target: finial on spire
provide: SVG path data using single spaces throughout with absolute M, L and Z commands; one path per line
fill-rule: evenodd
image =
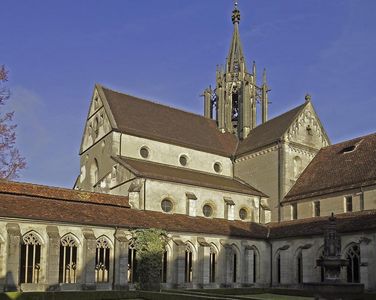
M 311 101 L 311 95 L 307 93 L 305 96 L 305 101 L 307 102 Z
M 238 8 L 238 2 L 236 1 L 234 1 L 234 10 L 232 12 L 232 20 L 233 24 L 237 23 L 237 25 L 240 21 L 240 12 Z

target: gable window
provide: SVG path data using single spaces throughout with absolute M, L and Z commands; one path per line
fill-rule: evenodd
M 320 216 L 320 201 L 316 201 L 312 204 L 314 204 L 314 216 L 316 217 Z
M 22 241 L 21 247 L 20 278 L 20 283 L 38 283 L 39 281 L 40 270 L 41 254 L 41 242 L 37 235 L 31 232 L 23 236 Z
M 292 220 L 296 220 L 298 218 L 297 203 L 295 203 L 291 205 L 291 214 Z
M 352 212 L 353 210 L 353 201 L 352 196 L 346 196 L 345 199 L 345 212 Z
M 77 252 L 78 244 L 75 238 L 74 239 L 71 235 L 67 235 L 61 239 L 60 248 L 60 252 L 59 275 L 59 283 L 76 283 L 76 276 L 77 256 Z

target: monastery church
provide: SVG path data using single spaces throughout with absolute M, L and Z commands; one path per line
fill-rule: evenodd
M 80 148 L 80 173 L 72 190 L 25 183 L 0 181 L 0 290 L 44 291 L 49 290 L 104 290 L 133 288 L 137 280 L 136 259 L 131 230 L 139 228 L 159 228 L 168 231 L 169 239 L 163 258 L 162 283 L 163 288 L 274 287 L 299 287 L 302 283 L 323 281 L 323 270 L 315 264 L 323 254 L 324 232 L 332 212 L 336 215 L 338 232 L 341 236 L 342 258 L 348 260 L 349 265 L 341 270 L 342 281 L 363 283 L 366 290 L 376 290 L 376 231 L 376 133 L 332 145 L 308 94 L 299 106 L 272 119 L 268 119 L 269 92 L 266 71 L 258 79 L 255 62 L 250 68 L 244 55 L 239 32 L 240 9 L 235 5 L 232 15 L 233 35 L 224 67 L 218 67 L 215 74 L 216 85 L 203 91 L 204 112 L 202 116 L 145 100 L 96 84 L 93 91 Z

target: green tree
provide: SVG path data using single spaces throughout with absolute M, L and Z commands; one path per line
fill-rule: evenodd
M 159 290 L 160 288 L 162 264 L 162 258 L 167 242 L 167 235 L 165 231 L 151 228 L 152 229 L 139 229 L 133 231 L 134 245 L 136 251 L 137 267 L 137 272 L 140 290 Z
M 14 111 L 8 112 L 0 111 L 0 179 L 6 179 L 8 180 L 16 178 L 19 176 L 19 171 L 27 166 L 24 158 L 20 155 L 19 151 L 15 146 L 16 139 L 16 135 L 15 130 L 17 125 L 13 124 Z M 4 106 L 10 97 L 10 92 L 8 88 L 4 84 L 8 79 L 8 72 L 3 65 L 0 68 L 0 106 Z

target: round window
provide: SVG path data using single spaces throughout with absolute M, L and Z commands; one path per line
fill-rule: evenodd
M 245 208 L 241 208 L 239 211 L 239 216 L 241 220 L 245 220 L 248 216 L 247 210 Z
M 203 207 L 203 213 L 205 217 L 211 217 L 213 214 L 213 209 L 210 205 L 206 204 Z
M 161 206 L 162 210 L 165 212 L 171 212 L 173 207 L 173 206 L 172 202 L 168 199 L 164 199 L 163 201 L 162 199 Z
M 179 157 L 179 161 L 182 166 L 186 166 L 188 161 L 188 159 L 186 155 L 182 155 Z
M 218 162 L 217 161 L 214 165 L 214 168 L 215 172 L 220 173 L 222 170 L 222 165 Z
M 140 153 L 141 157 L 146 158 L 150 157 L 149 156 L 149 150 L 148 148 L 144 146 L 144 148 L 143 146 L 140 150 Z

